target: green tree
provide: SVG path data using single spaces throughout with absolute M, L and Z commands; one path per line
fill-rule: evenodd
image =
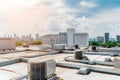
M 30 45 L 41 45 L 43 43 L 39 40 L 35 40 L 31 42 L 30 41 Z
M 23 42 L 21 41 L 17 41 L 16 44 L 16 46 L 21 46 Z
M 93 45 L 99 46 L 99 43 L 96 41 L 92 41 L 89 43 L 91 47 Z
M 120 43 L 119 44 L 118 42 L 117 47 L 120 47 Z
M 108 47 L 108 44 L 106 43 L 102 43 L 101 46 L 104 47 Z
M 117 46 L 117 43 L 115 42 L 109 42 L 107 43 L 108 47 L 109 48 Z

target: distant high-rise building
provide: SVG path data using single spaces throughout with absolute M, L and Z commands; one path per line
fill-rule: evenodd
M 36 34 L 36 40 L 39 40 L 39 34 Z
M 4 38 L 6 38 L 6 35 L 4 35 Z
M 15 32 L 14 35 L 15 40 L 17 36 Z
M 102 36 L 97 36 L 97 41 L 100 42 L 104 42 L 104 37 Z
M 21 38 L 22 41 L 25 42 L 29 42 L 33 41 L 33 38 L 27 35 L 28 36 L 22 35 Z
M 105 37 L 104 42 L 106 42 L 104 43 L 109 42 L 109 33 L 105 33 Z
M 80 47 L 85 47 L 89 45 L 89 38 L 88 40 L 89 36 L 88 33 L 75 33 L 74 38 L 74 44 L 79 46 Z
M 114 41 L 112 42 L 117 41 L 114 39 L 116 38 L 110 37 L 109 41 Z
M 60 43 L 58 42 L 58 38 L 59 40 L 58 34 L 50 34 L 42 36 L 41 35 L 40 40 L 41 40 L 43 44 L 50 44 L 51 45 Z
M 50 34 L 42 36 L 41 35 L 40 40 L 41 40 L 43 44 L 51 44 L 50 40 L 51 42 L 50 38 Z
M 30 32 L 28 36 L 31 38 L 32 38 L 32 36 Z
M 7 35 L 7 38 L 10 38 L 10 35 Z
M 94 37 L 95 38 L 89 38 L 89 41 L 96 41 L 98 40 Z
M 68 39 L 67 44 L 69 45 L 73 45 L 74 44 L 74 40 L 75 30 L 74 28 L 68 28 L 67 31 L 67 39 L 68 37 L 67 41 Z
M 59 33 L 59 40 L 58 38 L 59 44 L 67 44 L 67 33 L 65 32 L 61 33 Z
M 120 35 L 117 35 L 116 38 L 117 38 L 117 42 L 119 42 L 120 44 Z
M 13 38 L 18 41 L 21 39 L 16 35 L 18 34 L 14 33 L 13 36 L 14 34 Z
M 57 34 L 51 34 L 45 35 L 40 37 L 40 41 L 41 40 L 43 44 L 67 44 L 69 48 L 69 50 L 72 46 L 77 45 L 80 47 L 87 47 L 89 44 L 89 37 L 88 33 L 75 33 L 75 29 L 74 28 L 71 28 L 67 29 L 67 32 L 65 32 Z

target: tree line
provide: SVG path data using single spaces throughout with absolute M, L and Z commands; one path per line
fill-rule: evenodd
M 100 46 L 106 48 L 116 47 L 120 47 L 120 43 L 114 41 L 110 41 L 105 43 L 105 42 L 92 41 L 90 41 L 89 44 L 91 46 L 95 45 L 96 46 Z
M 29 45 L 41 45 L 43 43 L 39 40 L 34 40 L 30 42 L 29 41 Z M 16 46 L 20 46 L 25 42 L 23 41 L 17 41 L 16 44 Z

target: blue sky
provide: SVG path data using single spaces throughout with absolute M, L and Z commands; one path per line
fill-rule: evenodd
M 118 8 L 120 7 L 120 0 L 65 0 L 65 2 L 69 7 L 74 8 L 79 8 L 83 7 L 81 8 L 88 10 L 85 12 L 83 12 L 81 16 L 84 15 L 89 17 L 94 16 L 95 13 L 98 13 L 103 10 L 109 10 L 113 9 Z M 89 6 L 87 8 L 87 4 L 86 7 L 81 5 L 80 6 L 80 1 L 81 3 L 84 2 L 84 4 L 87 3 L 92 5 L 96 5 L 96 6 L 92 8 L 88 8 Z M 78 15 L 80 15 L 79 12 Z
M 103 34 L 104 36 L 104 32 L 110 32 L 111 34 L 111 36 L 115 37 L 116 35 L 120 35 L 120 14 L 119 16 L 120 10 L 120 0 L 0 0 L 0 28 L 1 35 L 7 34 L 11 34 L 16 33 L 20 35 L 32 33 L 33 34 L 38 33 L 42 35 L 50 33 L 55 33 L 62 32 L 66 31 L 66 28 L 69 28 L 74 27 L 76 30 L 76 32 L 88 32 L 90 36 L 90 37 L 94 37 L 98 35 L 102 36 Z

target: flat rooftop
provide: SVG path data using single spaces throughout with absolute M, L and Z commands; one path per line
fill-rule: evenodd
M 65 80 L 119 80 L 120 78 L 120 76 L 117 75 L 107 74 L 96 72 L 91 72 L 91 73 L 87 75 L 77 74 L 78 70 L 77 69 L 73 69 L 61 67 L 56 67 L 56 73 L 58 77 L 62 77 Z M 16 77 L 21 76 L 27 75 L 27 63 L 23 62 L 19 62 L 19 63 L 12 64 L 0 67 L 0 79 L 5 80 L 10 80 Z M 103 68 L 110 69 L 114 69 L 114 67 L 107 66 L 97 65 L 91 65 L 80 63 L 68 62 L 64 61 L 64 58 L 68 56 L 74 56 L 74 54 L 70 54 L 60 53 L 62 54 L 49 55 L 34 57 L 42 60 L 43 59 L 53 59 L 57 62 L 61 63 L 65 63 L 74 64 L 86 66 L 91 66 Z M 23 52 L 10 53 L 6 54 L 0 54 L 0 62 L 5 61 L 16 58 L 28 56 L 41 54 L 45 54 L 47 52 L 30 51 L 27 51 Z M 110 56 L 93 55 L 84 55 L 87 56 L 90 60 L 95 61 L 104 61 L 105 57 L 106 58 Z M 113 59 L 114 59 L 114 57 L 110 57 Z M 27 59 L 31 59 L 33 58 L 29 58 Z
M 3 61 L 4 61 L 17 58 L 25 57 L 32 56 L 36 56 L 42 54 L 46 54 L 48 52 L 38 52 L 28 51 L 24 51 L 26 52 L 22 52 L 12 53 L 4 54 L 0 54 L 0 62 Z

